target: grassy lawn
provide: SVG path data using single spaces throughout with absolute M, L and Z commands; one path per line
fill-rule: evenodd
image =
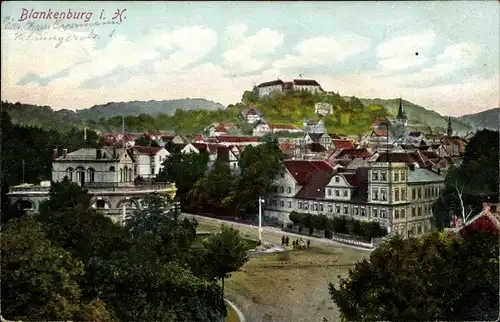
M 251 259 L 239 272 L 234 273 L 225 281 L 225 296 L 236 304 L 243 313 L 248 322 L 287 321 L 307 322 L 312 321 L 322 322 L 324 316 L 330 321 L 339 321 L 338 312 L 334 304 L 329 297 L 327 286 L 330 281 L 336 283 L 339 275 L 346 276 L 350 267 L 358 260 L 367 256 L 365 252 L 330 245 L 313 243 L 311 249 L 299 250 L 292 250 L 290 246 L 287 252 L 262 255 Z M 212 232 L 219 230 L 219 224 L 200 219 L 198 228 L 199 232 Z M 263 232 L 263 241 L 281 244 L 281 234 L 277 233 Z M 257 228 L 240 228 L 243 237 L 255 239 L 257 235 Z
M 201 233 L 197 233 L 197 235 L 193 243 L 193 247 L 201 247 L 202 245 L 202 241 L 210 236 L 210 233 L 206 232 L 207 233 L 203 232 Z M 258 241 L 253 239 L 245 238 L 244 239 L 252 250 L 254 248 L 258 245 Z

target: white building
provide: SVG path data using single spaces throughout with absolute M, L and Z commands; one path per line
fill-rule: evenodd
M 278 80 L 266 82 L 262 83 L 257 86 L 259 97 L 263 97 L 268 95 L 272 93 L 282 93 L 296 91 L 307 91 L 315 93 L 324 92 L 320 85 L 317 81 L 313 80 L 301 79 L 296 79 L 291 82 L 285 82 L 279 79 Z
M 56 182 L 61 181 L 65 178 L 77 184 L 86 188 L 91 196 L 91 207 L 97 209 L 117 222 L 121 220 L 124 208 L 127 213 L 142 206 L 141 201 L 142 197 L 153 192 L 168 194 L 171 198 L 175 197 L 176 188 L 174 183 L 162 183 L 156 184 L 149 182 L 138 183 L 134 180 L 138 177 L 136 172 L 137 160 L 132 151 L 121 148 L 106 147 L 101 149 L 82 149 L 69 153 L 64 149 L 62 155 L 57 155 L 58 151 L 54 149 L 52 164 L 52 181 Z M 10 188 L 9 196 L 12 203 L 16 204 L 29 213 L 37 213 L 41 203 L 49 198 L 50 184 L 42 183 L 40 185 L 26 184 Z
M 329 115 L 333 113 L 333 108 L 332 104 L 321 102 L 319 102 L 315 104 L 315 113 L 318 115 L 324 116 Z
M 143 178 L 153 178 L 158 175 L 163 167 L 163 163 L 170 154 L 165 148 L 161 147 L 144 147 L 136 146 L 132 148 L 133 155 L 136 161 L 135 165 L 135 174 Z

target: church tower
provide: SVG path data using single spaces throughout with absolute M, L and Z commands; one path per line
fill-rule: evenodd
M 447 135 L 449 137 L 451 137 L 453 133 L 451 123 L 451 117 L 449 117 L 448 120 Z
M 400 100 L 398 112 L 396 119 L 397 122 L 405 127 L 407 126 L 407 116 L 402 102 L 402 98 L 400 98 Z

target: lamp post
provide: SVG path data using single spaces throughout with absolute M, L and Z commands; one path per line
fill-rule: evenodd
M 262 204 L 266 201 L 261 197 L 259 195 L 259 218 L 258 235 L 259 243 L 262 244 Z

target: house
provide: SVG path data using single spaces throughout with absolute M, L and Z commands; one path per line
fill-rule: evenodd
M 136 146 L 131 149 L 133 155 L 136 160 L 134 167 L 136 176 L 139 176 L 143 178 L 153 178 L 157 176 L 160 172 L 163 167 L 163 163 L 170 154 L 165 148 L 161 147 L 142 147 Z
M 266 82 L 262 83 L 257 86 L 258 92 L 259 97 L 263 97 L 268 95 L 272 93 L 277 93 L 275 92 L 282 93 L 284 90 L 285 82 L 281 81 L 283 80 L 278 79 L 278 80 Z
M 323 90 L 318 82 L 314 80 L 300 79 L 294 79 L 293 82 L 293 90 L 296 91 L 308 91 L 314 93 L 324 92 L 323 91 Z
M 222 136 L 217 136 L 217 144 L 223 146 L 228 146 L 233 145 L 237 146 L 242 145 L 251 145 L 255 146 L 260 144 L 259 140 L 261 139 L 259 137 L 251 136 L 236 136 L 220 135 Z
M 135 209 L 139 209 L 143 206 L 141 201 L 144 196 L 155 192 L 166 195 L 173 199 L 175 196 L 176 188 L 174 183 L 155 183 L 151 181 L 143 181 L 137 180 L 136 167 L 138 160 L 131 149 L 106 147 L 99 149 L 92 149 L 84 148 L 70 153 L 64 148 L 60 156 L 57 149 L 53 150 L 52 163 L 52 181 L 56 182 L 61 181 L 65 178 L 85 188 L 91 196 L 90 206 L 117 222 L 123 221 L 123 213 L 129 214 Z M 42 202 L 48 199 L 50 195 L 50 183 L 40 183 L 40 185 L 23 185 L 10 188 L 9 195 L 11 202 L 29 213 L 37 213 Z
M 419 131 L 410 131 L 407 136 L 406 139 L 408 142 L 420 142 L 425 139 L 425 135 L 423 132 Z
M 315 114 L 322 116 L 324 116 L 329 115 L 333 113 L 333 108 L 332 104 L 321 102 L 319 102 L 315 104 Z
M 223 163 L 227 165 L 231 171 L 231 172 L 235 172 L 237 173 L 240 171 L 238 161 L 239 163 L 239 151 L 236 147 L 232 146 L 221 146 L 217 147 L 217 156 L 216 160 Z
M 249 109 L 243 109 L 239 114 L 240 119 L 244 120 L 245 121 L 250 124 L 252 124 L 256 122 L 257 121 L 261 120 L 263 116 L 262 112 L 258 111 L 257 109 L 251 108 Z
M 486 231 L 494 235 L 500 235 L 500 204 L 498 201 L 493 203 L 484 201 L 482 211 L 478 214 L 464 223 L 459 219 L 455 215 L 451 224 L 452 229 L 455 230 L 461 231 L 467 228 L 474 230 Z
M 401 234 L 406 237 L 420 235 L 431 229 L 432 205 L 443 186 L 444 178 L 427 169 L 413 168 L 402 162 L 389 163 L 385 162 L 367 161 L 353 169 L 334 169 L 324 161 L 319 161 L 314 164 L 310 161 L 293 161 L 287 160 L 283 163 L 285 168 L 273 182 L 273 188 L 267 197 L 264 215 L 277 218 L 284 223 L 289 222 L 288 214 L 293 211 L 318 215 L 323 214 L 330 218 L 342 216 L 363 221 L 375 221 L 387 228 L 388 232 Z
M 233 133 L 242 131 L 239 125 L 232 123 L 223 123 L 215 122 L 210 125 L 203 130 L 208 133 L 210 137 L 215 137 L 221 135 L 227 135 L 231 132 Z
M 300 133 L 303 131 L 295 126 L 296 125 L 291 124 L 275 123 L 271 123 L 273 124 L 269 124 L 269 126 L 271 133 L 285 132 L 294 133 Z
M 332 142 L 331 140 L 334 149 L 336 150 L 351 149 L 355 149 L 355 147 L 352 141 L 348 140 L 333 139 Z
M 373 121 L 372 124 L 373 131 L 382 130 L 386 130 L 391 126 L 391 122 L 386 118 L 378 118 Z
M 255 136 L 259 137 L 269 133 L 271 133 L 271 129 L 268 123 L 262 119 L 257 121 L 253 124 L 253 126 L 252 135 Z
M 325 133 L 324 121 L 321 119 L 319 120 L 306 120 L 303 122 L 303 126 L 304 132 L 309 133 Z

